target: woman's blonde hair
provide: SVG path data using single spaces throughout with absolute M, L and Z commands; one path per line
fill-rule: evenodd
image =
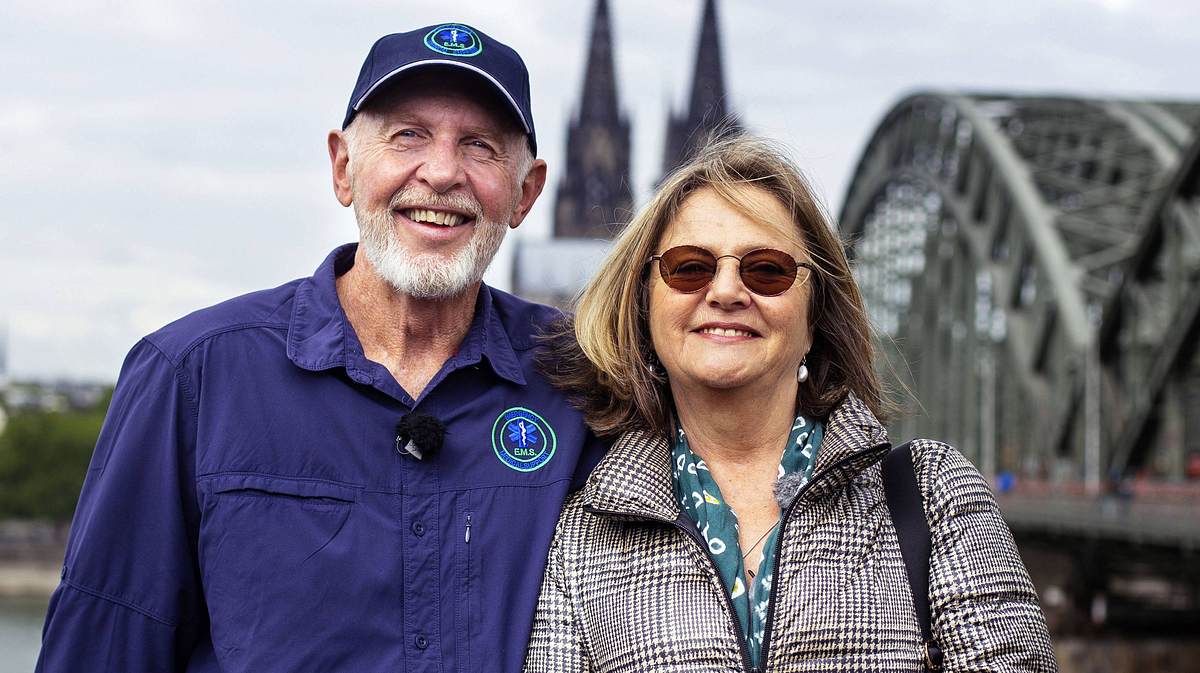
M 666 177 L 651 199 L 620 233 L 600 268 L 578 297 L 575 316 L 558 327 L 545 363 L 550 380 L 569 392 L 595 433 L 603 436 L 643 427 L 669 433 L 672 406 L 669 387 L 653 352 L 648 323 L 649 261 L 665 230 L 690 195 L 703 188 L 710 188 L 743 212 L 751 208 L 742 188 L 752 186 L 773 195 L 791 215 L 793 227 L 818 269 L 810 281 L 809 323 L 814 339 L 806 360 L 811 376 L 799 389 L 799 407 L 810 416 L 823 418 L 851 392 L 858 396 L 881 419 L 889 407 L 874 369 L 874 356 L 864 304 L 841 243 L 803 174 L 774 142 L 742 133 L 713 140 L 696 157 Z M 749 217 L 762 222 L 762 214 L 749 211 Z

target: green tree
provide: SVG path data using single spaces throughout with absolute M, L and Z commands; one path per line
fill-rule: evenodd
M 34 412 L 13 414 L 0 438 L 0 518 L 35 518 L 66 522 L 72 517 L 110 398 L 106 396 L 95 410 L 80 412 Z

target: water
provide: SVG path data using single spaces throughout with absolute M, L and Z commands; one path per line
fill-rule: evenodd
M 0 598 L 0 654 L 0 673 L 29 673 L 33 670 L 40 647 L 41 631 L 49 599 L 22 599 Z

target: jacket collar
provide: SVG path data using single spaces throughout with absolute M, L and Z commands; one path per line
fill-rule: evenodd
M 583 507 L 598 514 L 673 522 L 681 515 L 674 499 L 670 460 L 671 450 L 668 437 L 650 431 L 638 430 L 622 434 L 594 470 L 582 494 Z M 886 431 L 863 402 L 850 394 L 825 420 L 825 432 L 809 486 L 804 491 L 804 500 L 826 497 L 841 490 L 853 477 L 882 457 L 888 445 Z
M 361 383 L 370 383 L 376 367 L 365 358 L 361 344 L 342 308 L 337 294 L 335 280 L 353 266 L 357 243 L 351 243 L 337 248 L 331 252 L 311 277 L 302 280 L 296 290 L 287 339 L 287 355 L 295 365 L 314 372 L 343 366 L 351 378 Z M 476 303 L 474 319 L 457 353 L 448 364 L 456 368 L 476 364 L 485 358 L 495 373 L 506 380 L 523 385 L 525 379 L 508 335 L 494 306 L 493 289 L 481 283 Z

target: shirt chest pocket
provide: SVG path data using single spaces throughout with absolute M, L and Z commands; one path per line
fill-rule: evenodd
M 256 474 L 223 474 L 206 477 L 201 483 L 201 494 L 222 498 L 257 498 L 278 503 L 293 502 L 307 509 L 335 509 L 347 507 L 357 500 L 358 488 L 331 482 Z
M 202 513 L 199 544 L 199 559 L 212 625 L 214 645 L 228 653 L 242 651 L 246 642 L 286 642 L 290 639 L 272 640 L 288 631 L 294 640 L 296 627 L 284 624 L 286 615 L 311 614 L 320 608 L 310 587 L 342 574 L 349 555 L 352 518 L 359 496 L 358 488 L 329 482 L 254 474 L 223 474 L 203 478 L 198 484 Z M 311 601 L 313 605 L 297 605 Z
M 346 523 L 357 499 L 358 488 L 329 482 L 254 474 L 224 474 L 205 478 L 200 485 L 200 499 L 203 504 L 201 528 L 201 561 L 207 551 L 216 555 L 236 551 L 222 548 L 237 544 L 237 555 L 252 554 L 255 559 L 269 556 L 286 565 L 304 562 L 330 543 Z

